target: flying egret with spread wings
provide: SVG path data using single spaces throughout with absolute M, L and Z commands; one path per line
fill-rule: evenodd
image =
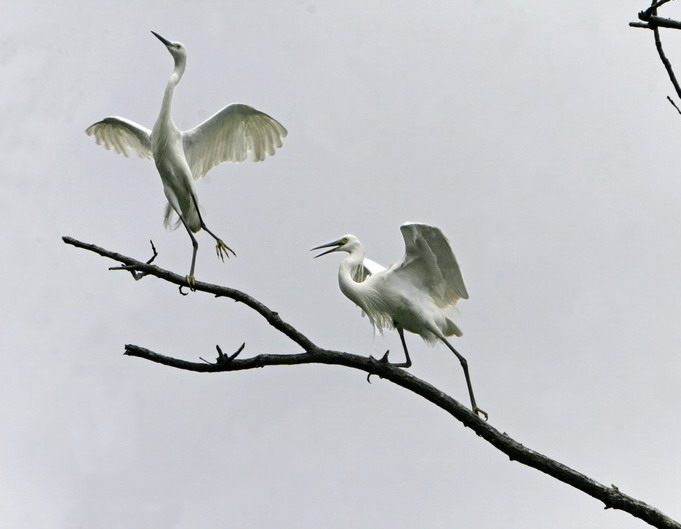
M 186 278 L 190 288 L 195 285 L 194 271 L 198 244 L 193 234 L 203 229 L 216 240 L 216 253 L 221 260 L 231 252 L 236 255 L 223 241 L 207 228 L 199 209 L 199 204 L 194 182 L 202 177 L 213 167 L 223 162 L 243 162 L 250 152 L 253 161 L 263 161 L 267 155 L 275 155 L 275 148 L 282 146 L 282 138 L 287 135 L 287 130 L 278 122 L 268 115 L 244 104 L 230 104 L 193 129 L 181 132 L 172 121 L 171 108 L 174 91 L 184 72 L 188 55 L 183 44 L 170 41 L 152 31 L 155 36 L 164 44 L 174 59 L 174 68 L 166 87 L 159 115 L 151 131 L 145 127 L 125 118 L 117 117 L 108 117 L 88 127 L 85 133 L 96 138 L 96 143 L 127 157 L 129 149 L 144 158 L 153 158 L 162 181 L 165 195 L 168 201 L 165 211 L 164 224 L 169 228 L 175 211 L 191 238 L 193 249 L 190 273 Z
M 311 250 L 331 248 L 314 257 L 340 251 L 350 254 L 340 263 L 338 276 L 340 288 L 344 295 L 361 308 L 378 331 L 395 328 L 399 334 L 406 358 L 405 362 L 392 364 L 399 367 L 411 367 L 411 361 L 404 337 L 404 330 L 420 335 L 427 343 L 443 342 L 459 359 L 464 372 L 473 412 L 487 418 L 487 413 L 478 407 L 475 400 L 466 359 L 453 347 L 446 337 L 454 335 L 461 336 L 462 332 L 451 318 L 451 311 L 460 299 L 469 299 L 459 266 L 448 241 L 439 228 L 425 224 L 405 223 L 400 227 L 405 243 L 405 254 L 401 261 L 386 268 L 365 257 L 364 247 L 355 235 L 346 235 L 335 241 L 318 246 Z

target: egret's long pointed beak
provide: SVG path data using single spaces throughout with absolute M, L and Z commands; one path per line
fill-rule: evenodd
M 154 31 L 151 31 L 151 33 L 159 39 L 165 46 L 168 46 L 172 43 Z
M 343 246 L 343 242 L 341 240 L 337 240 L 332 242 L 320 245 L 309 250 L 312 251 L 325 248 L 332 248 L 319 254 L 313 257 L 317 258 L 322 256 L 339 250 Z

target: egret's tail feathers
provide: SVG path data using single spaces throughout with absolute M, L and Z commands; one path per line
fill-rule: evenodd
M 464 334 L 463 333 L 460 329 L 451 319 L 447 318 L 446 320 L 447 326 L 444 333 L 446 337 L 447 336 L 456 335 L 454 336 L 460 337 Z
M 173 218 L 175 214 L 174 208 L 172 207 L 170 203 L 167 203 L 165 207 L 164 214 L 164 228 L 175 230 L 181 223 L 179 216 L 175 219 Z
M 187 212 L 183 212 L 183 217 L 185 222 L 191 231 L 195 233 L 202 229 L 202 222 L 197 207 L 190 207 Z
M 164 226 L 168 229 L 177 229 L 182 223 L 182 221 L 178 215 L 175 219 L 176 212 L 171 204 L 167 202 L 164 212 Z M 196 208 L 190 208 L 188 212 L 184 216 L 185 223 L 190 230 L 195 233 L 201 230 L 201 220 Z

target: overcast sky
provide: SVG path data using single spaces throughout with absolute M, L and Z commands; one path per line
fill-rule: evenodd
M 337 288 L 338 254 L 314 261 L 307 249 L 351 232 L 363 241 L 371 258 L 386 265 L 402 257 L 401 222 L 420 221 L 438 225 L 451 240 L 471 297 L 460 305 L 458 349 L 468 358 L 478 402 L 492 425 L 530 447 L 681 519 L 681 333 L 681 177 L 681 118 L 664 97 L 673 93 L 648 32 L 627 27 L 646 1 L 313 1 L 13 2 L 0 17 L 0 148 L 4 176 L 1 196 L 3 368 L 0 372 L 0 524 L 4 527 L 41 529 L 408 528 L 637 528 L 644 524 L 532 469 L 512 462 L 440 410 L 388 382 L 340 367 L 302 366 L 210 375 L 183 372 L 121 355 L 127 342 L 180 358 L 213 357 L 216 343 L 229 352 L 246 341 L 245 355 L 300 351 L 242 305 L 198 293 L 181 298 L 173 286 L 150 277 L 135 283 L 127 273 L 106 270 L 114 263 L 60 242 L 65 234 L 146 260 L 153 238 L 161 266 L 186 275 L 192 248 L 184 230 L 166 231 L 161 223 L 165 199 L 153 162 L 108 152 L 83 133 L 87 125 L 112 114 L 153 126 L 173 60 L 150 30 L 186 44 L 189 64 L 174 101 L 173 117 L 180 128 L 191 128 L 229 102 L 247 103 L 277 118 L 290 131 L 282 150 L 262 164 L 220 165 L 197 185 L 206 223 L 239 254 L 224 264 L 215 258 L 211 237 L 200 232 L 196 278 L 246 290 L 322 346 L 367 355 L 401 348 L 395 332 L 380 337 Z M 443 347 L 428 348 L 416 335 L 407 335 L 416 375 L 468 404 L 459 361 Z M 667 50 L 681 72 L 681 33 L 665 32 Z M 681 8 L 671 5 L 663 14 L 681 19 Z

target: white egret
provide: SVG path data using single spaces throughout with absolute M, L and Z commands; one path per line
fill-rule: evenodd
M 278 122 L 268 115 L 244 104 L 230 104 L 193 129 L 181 132 L 172 121 L 171 107 L 174 91 L 185 70 L 187 55 L 184 45 L 178 42 L 172 42 L 152 31 L 155 36 L 164 44 L 174 59 L 174 68 L 166 87 L 159 115 L 151 131 L 145 127 L 127 119 L 119 117 L 108 117 L 88 127 L 85 133 L 96 138 L 96 143 L 127 157 L 129 150 L 135 151 L 142 158 L 153 158 L 162 181 L 165 195 L 168 201 L 165 211 L 164 224 L 170 228 L 173 212 L 176 212 L 191 238 L 193 250 L 190 272 L 186 279 L 190 286 L 195 284 L 194 272 L 198 243 L 193 234 L 203 229 L 216 240 L 216 253 L 222 260 L 231 253 L 237 255 L 223 241 L 207 228 L 202 218 L 194 182 L 206 174 L 211 168 L 225 161 L 238 162 L 245 161 L 250 151 L 253 161 L 263 161 L 267 155 L 275 155 L 275 148 L 282 146 L 282 138 L 287 135 L 286 129 Z
M 340 251 L 350 254 L 340 263 L 338 276 L 340 288 L 344 295 L 360 307 L 375 328 L 379 330 L 395 328 L 399 334 L 406 358 L 405 362 L 391 364 L 400 367 L 411 367 L 411 361 L 404 337 L 404 330 L 420 335 L 427 343 L 443 342 L 459 359 L 464 372 L 473 412 L 487 417 L 487 413 L 477 407 L 473 391 L 466 359 L 453 347 L 446 337 L 452 335 L 461 336 L 462 332 L 451 318 L 451 311 L 460 299 L 468 299 L 468 294 L 456 259 L 448 241 L 439 228 L 425 224 L 405 223 L 400 227 L 405 243 L 405 254 L 401 261 L 386 268 L 366 258 L 364 247 L 355 235 L 346 235 L 335 241 L 315 247 L 311 251 L 326 248 L 332 248 L 314 257 Z

